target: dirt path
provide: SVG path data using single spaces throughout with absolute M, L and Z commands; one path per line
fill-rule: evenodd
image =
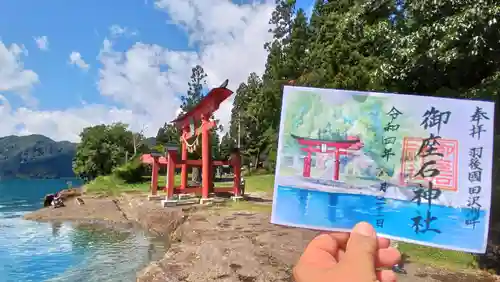
M 128 220 L 117 206 L 117 204 L 110 198 L 99 198 L 88 196 L 81 196 L 85 204 L 79 206 L 74 198 L 64 201 L 65 206 L 60 208 L 46 207 L 25 215 L 24 218 L 30 220 L 42 221 L 67 220 L 103 220 L 115 222 L 127 222 Z

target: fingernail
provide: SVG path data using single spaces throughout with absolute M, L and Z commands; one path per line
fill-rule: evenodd
M 365 236 L 372 237 L 376 236 L 376 233 L 373 227 L 369 223 L 365 222 L 361 222 L 357 224 L 356 225 L 353 229 L 352 232 L 355 233 Z

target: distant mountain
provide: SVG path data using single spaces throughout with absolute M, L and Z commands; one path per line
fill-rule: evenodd
M 57 142 L 43 135 L 30 135 L 28 136 L 12 136 L 0 137 L 0 179 L 9 178 L 51 178 L 74 177 L 72 169 L 72 160 L 75 155 L 76 149 L 76 144 L 67 141 Z

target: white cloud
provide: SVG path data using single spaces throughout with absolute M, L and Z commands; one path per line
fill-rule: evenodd
M 13 92 L 20 96 L 24 101 L 30 105 L 36 105 L 36 100 L 30 93 L 34 85 L 38 83 L 39 81 L 38 75 L 33 71 L 24 69 L 22 61 L 22 55 L 27 55 L 27 49 L 22 45 L 12 44 L 8 47 L 4 43 L 0 41 L 0 92 Z
M 116 25 L 112 25 L 109 29 L 111 36 L 115 37 L 122 36 L 134 36 L 138 34 L 138 32 L 134 30 L 130 30 L 129 28 L 120 26 L 115 24 Z
M 38 36 L 40 37 L 35 37 L 33 38 L 35 41 L 39 49 L 45 51 L 49 50 L 49 44 L 48 37 L 46 36 Z
M 159 126 L 173 117 L 181 101 L 176 97 L 175 93 L 186 91 L 187 85 L 186 79 L 190 74 L 190 66 L 196 63 L 196 54 L 169 51 L 157 45 L 149 45 L 141 43 L 137 43 L 124 53 L 113 51 L 109 41 L 105 40 L 99 58 L 103 66 L 99 71 L 100 79 L 98 83 L 98 87 L 102 95 L 110 97 L 119 104 L 139 115 L 143 115 L 149 117 L 148 129 L 152 130 L 151 134 L 155 133 Z M 162 69 L 168 67 L 168 72 Z M 175 69 L 170 68 L 175 65 Z
M 197 54 L 199 63 L 203 66 L 208 76 L 208 83 L 210 87 L 220 85 L 225 79 L 229 79 L 229 88 L 235 91 L 238 85 L 248 77 L 249 73 L 253 71 L 260 74 L 264 71 L 267 53 L 263 48 L 264 43 L 270 40 L 272 35 L 268 33 L 269 27 L 268 21 L 274 8 L 273 0 L 260 4 L 237 5 L 225 0 L 189 0 L 180 2 L 173 0 L 157 0 L 155 4 L 157 8 L 166 12 L 173 23 L 182 27 L 188 32 L 190 40 L 201 47 L 201 52 Z M 230 99 L 222 104 L 216 115 L 226 129 L 230 119 L 230 114 L 233 99 Z M 182 69 L 174 64 L 173 69 Z M 179 65 L 186 63 L 178 61 Z M 187 79 L 183 79 L 184 85 Z
M 114 107 L 108 107 L 103 105 L 89 104 L 79 108 L 71 108 L 61 111 L 39 111 L 24 107 L 16 109 L 12 109 L 5 97 L 0 95 L 0 117 L 3 121 L 0 124 L 0 136 L 15 134 L 15 135 L 44 134 L 56 140 L 60 140 L 79 141 L 79 134 L 84 127 L 100 124 L 110 124 L 114 122 L 123 122 L 129 124 L 132 129 L 137 131 L 141 129 L 142 124 L 146 124 L 149 120 L 147 116 L 135 114 L 133 111 Z
M 146 113 L 151 117 L 150 128 L 155 130 L 166 121 L 176 118 L 180 102 L 177 95 L 187 92 L 187 83 L 193 66 L 199 64 L 203 66 L 208 76 L 208 87 L 218 86 L 226 79 L 230 80 L 229 88 L 235 90 L 240 83 L 246 80 L 250 72 L 254 71 L 260 74 L 264 70 L 267 53 L 263 48 L 264 43 L 271 39 L 268 22 L 274 6 L 270 3 L 257 5 L 237 5 L 225 0 L 185 1 L 159 0 L 155 3 L 157 8 L 167 13 L 171 21 L 188 31 L 192 42 L 199 44 L 201 52 L 190 52 L 172 51 L 160 46 L 152 44 L 137 43 L 125 52 L 113 52 L 112 43 L 109 39 L 105 39 L 99 57 L 103 67 L 100 71 L 99 89 L 102 95 L 108 96 L 138 113 Z M 227 130 L 233 101 L 230 99 L 222 104 L 216 116 Z
M 101 94 L 114 100 L 118 106 L 109 108 L 103 105 L 82 104 L 77 107 L 60 111 L 37 111 L 27 107 L 12 109 L 4 97 L 0 97 L 0 119 L 10 121 L 8 126 L 0 127 L 0 136 L 8 134 L 18 134 L 41 133 L 57 140 L 78 140 L 78 135 L 83 127 L 96 124 L 120 121 L 130 124 L 132 129 L 138 131 L 147 126 L 146 135 L 155 135 L 158 127 L 176 117 L 180 103 L 178 95 L 186 93 L 192 66 L 198 64 L 202 65 L 208 75 L 208 87 L 219 86 L 226 79 L 230 80 L 229 88 L 235 91 L 240 82 L 246 81 L 250 71 L 260 74 L 264 71 L 267 54 L 263 48 L 263 44 L 270 39 L 268 22 L 274 6 L 271 2 L 259 4 L 236 5 L 226 0 L 188 0 L 180 2 L 176 0 L 156 0 L 155 7 L 167 14 L 170 21 L 186 30 L 191 41 L 201 48 L 199 52 L 170 50 L 164 46 L 138 42 L 132 45 L 128 50 L 122 51 L 113 48 L 113 40 L 118 34 L 123 35 L 122 28 L 110 28 L 110 37 L 104 39 L 98 58 L 101 64 L 97 86 Z M 216 115 L 226 128 L 229 122 L 232 99 L 222 104 Z M 70 56 L 70 63 L 75 64 L 84 69 L 89 67 L 78 52 L 73 52 Z M 0 71 L 2 67 L 0 54 Z M 15 130 L 22 127 L 22 131 Z
M 79 52 L 74 51 L 70 54 L 69 59 L 69 63 L 72 64 L 73 64 L 86 71 L 91 66 L 85 62 Z

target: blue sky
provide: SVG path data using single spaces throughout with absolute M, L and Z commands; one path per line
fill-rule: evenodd
M 78 134 L 84 126 L 121 121 L 128 123 L 133 130 L 144 130 L 149 135 L 154 135 L 158 126 L 174 117 L 179 105 L 178 96 L 186 90 L 191 67 L 198 63 L 204 67 L 208 74 L 208 84 L 213 87 L 228 78 L 233 89 L 252 72 L 263 73 L 266 54 L 261 45 L 270 39 L 267 22 L 274 5 L 269 2 L 250 3 L 246 1 L 206 0 L 189 0 L 67 1 L 63 0 L 43 1 L 13 0 L 0 2 L 0 120 L 0 135 L 41 133 L 58 140 L 78 141 Z M 230 100 L 221 106 L 218 117 L 227 125 L 231 105 Z M 297 1 L 299 7 L 310 10 L 312 0 Z

